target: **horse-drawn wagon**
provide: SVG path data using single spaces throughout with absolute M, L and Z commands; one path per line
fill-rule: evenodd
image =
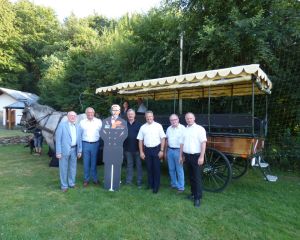
M 196 109 L 196 121 L 206 129 L 208 137 L 208 141 L 203 168 L 203 174 L 204 190 L 218 192 L 224 190 L 233 177 L 235 180 L 245 174 L 248 168 L 250 161 L 252 166 L 258 166 L 262 171 L 266 180 L 271 181 L 276 181 L 277 177 L 273 176 L 269 173 L 269 167 L 263 158 L 263 154 L 265 139 L 267 131 L 267 107 L 268 101 L 267 96 L 271 94 L 272 84 L 268 77 L 257 64 L 247 65 L 222 69 L 155 79 L 121 83 L 114 85 L 105 87 L 101 87 L 96 90 L 97 94 L 118 96 L 128 100 L 132 99 L 143 98 L 148 101 L 171 100 L 174 102 L 174 112 L 180 113 L 181 123 L 184 123 L 181 113 L 185 105 L 183 101 L 194 99 L 198 101 L 199 105 Z M 217 112 L 213 111 L 216 103 L 220 105 L 224 99 L 231 100 L 230 107 L 230 111 L 226 113 L 219 107 Z M 265 115 L 257 118 L 255 104 L 259 101 L 260 106 L 264 97 L 265 111 Z M 241 106 L 238 112 L 233 111 L 234 106 L 233 101 L 239 101 L 247 98 L 250 107 Z M 156 120 L 164 125 L 168 125 L 168 116 L 156 116 Z M 177 112 L 175 108 L 177 104 L 179 108 Z M 191 111 L 187 106 L 185 111 Z M 218 103 L 216 99 L 222 99 Z

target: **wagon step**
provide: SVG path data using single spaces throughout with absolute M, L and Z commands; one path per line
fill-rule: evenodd
M 266 175 L 265 180 L 272 182 L 276 182 L 278 178 L 277 176 L 273 175 Z
M 278 179 L 278 177 L 274 175 L 271 175 L 271 171 L 268 163 L 263 160 L 261 156 L 257 156 L 253 158 L 252 157 L 251 163 L 252 167 L 256 167 L 260 169 L 263 175 L 265 180 L 271 182 L 276 182 Z
M 251 162 L 251 165 L 254 167 L 266 168 L 270 166 L 269 165 L 267 162 L 263 161 L 262 160 L 260 156 L 256 157 L 254 157 Z

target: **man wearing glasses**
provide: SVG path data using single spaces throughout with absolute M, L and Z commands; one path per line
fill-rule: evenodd
M 61 189 L 64 193 L 70 188 L 75 188 L 75 183 L 77 164 L 77 158 L 80 159 L 82 152 L 82 143 L 81 139 L 80 128 L 78 124 L 76 124 L 77 115 L 74 111 L 70 111 L 67 115 L 67 121 L 63 121 L 59 124 L 57 129 L 55 138 L 56 144 L 56 156 L 59 160 L 59 166 Z
M 185 127 L 181 124 L 179 123 L 179 119 L 177 115 L 176 114 L 172 114 L 169 118 L 171 124 L 168 128 L 166 132 L 166 137 L 165 158 L 167 159 L 168 163 L 169 172 L 171 183 L 171 187 L 175 189 L 177 189 L 178 193 L 182 193 L 184 190 L 184 174 L 183 165 L 181 161 L 180 163 L 180 142 L 183 134 L 185 130 Z

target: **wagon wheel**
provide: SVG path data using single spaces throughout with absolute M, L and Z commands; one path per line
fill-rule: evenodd
M 248 159 L 247 159 L 240 157 L 227 156 L 231 164 L 232 172 L 232 179 L 237 179 L 244 175 L 247 172 L 248 168 Z
M 203 166 L 203 174 L 202 172 L 203 186 L 204 190 L 212 192 L 220 192 L 224 190 L 230 181 L 232 176 L 232 172 L 230 163 L 226 156 L 224 154 L 217 150 L 213 148 L 207 148 L 206 150 L 204 163 Z

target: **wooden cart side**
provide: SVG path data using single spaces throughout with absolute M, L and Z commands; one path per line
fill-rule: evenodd
M 208 136 L 208 140 L 207 145 L 209 147 L 217 149 L 227 155 L 231 155 L 235 157 L 241 157 L 247 159 L 254 155 L 254 154 L 258 153 L 262 151 L 264 147 L 264 138 L 254 137 L 235 136 L 231 136 L 225 135 L 227 136 Z

